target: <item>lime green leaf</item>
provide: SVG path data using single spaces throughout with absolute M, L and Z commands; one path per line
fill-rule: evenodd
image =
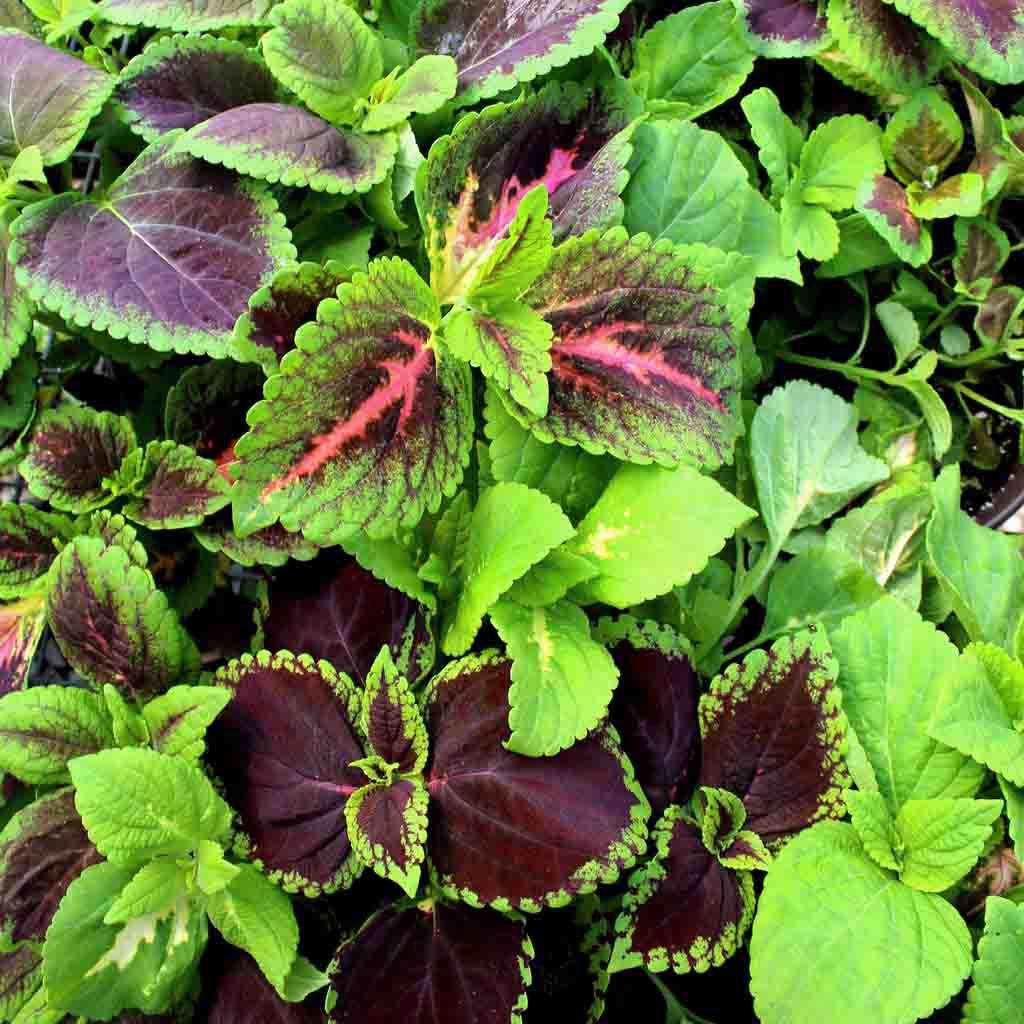
M 836 256 L 840 243 L 840 231 L 835 219 L 825 208 L 808 204 L 801 199 L 802 189 L 799 178 L 794 178 L 781 200 L 781 227 L 783 252 L 800 254 L 823 263 Z
M 864 180 L 883 173 L 886 167 L 881 145 L 882 131 L 877 125 L 858 115 L 844 115 L 826 121 L 812 132 L 802 150 L 798 173 L 795 180 L 799 182 L 803 202 L 822 206 L 831 211 L 840 211 L 853 207 L 857 190 Z
M 883 152 L 893 174 L 904 184 L 919 182 L 932 186 L 956 158 L 964 143 L 964 130 L 957 113 L 937 87 L 927 87 L 917 91 L 908 101 L 902 104 L 887 124 L 882 141 Z
M 906 189 L 910 211 L 917 217 L 923 219 L 936 219 L 956 216 L 972 218 L 979 215 L 985 200 L 984 189 L 984 180 L 981 175 L 973 173 L 962 173 L 946 179 L 938 185 L 930 188 L 916 182 Z
M 395 127 L 415 114 L 432 113 L 455 95 L 457 84 L 457 65 L 451 56 L 436 54 L 421 57 L 391 83 L 381 97 L 374 96 L 372 105 L 359 126 L 362 130 L 373 132 Z
M 186 886 L 185 872 L 176 862 L 169 860 L 159 860 L 142 866 L 116 898 L 102 919 L 107 925 L 124 923 L 149 913 L 161 914 L 172 908 L 180 893 L 184 891 Z
M 853 825 L 866 853 L 881 867 L 898 871 L 900 867 L 901 843 L 894 820 L 881 794 L 877 791 L 846 791 L 843 797 Z
M 740 104 L 750 126 L 751 135 L 758 149 L 758 156 L 769 177 L 773 199 L 780 199 L 788 188 L 792 168 L 798 163 L 804 139 L 800 130 L 783 111 L 775 94 L 769 88 L 761 87 L 748 94 Z
M 210 840 L 203 839 L 198 845 L 195 858 L 196 866 L 196 883 L 203 894 L 210 895 L 219 892 L 232 883 L 241 871 L 240 866 L 229 863 L 225 858 L 222 846 Z
M 231 698 L 230 691 L 222 687 L 183 685 L 173 687 L 166 693 L 148 702 L 142 712 L 149 731 L 152 745 L 158 752 L 198 762 L 204 752 L 206 731 Z
M 510 588 L 505 597 L 516 604 L 530 608 L 539 608 L 554 604 L 579 584 L 591 579 L 597 574 L 597 569 L 589 560 L 566 550 L 555 549 Z
M 1024 1001 L 1024 973 L 1019 969 L 1024 957 L 1024 906 L 1000 897 L 990 896 L 985 903 L 985 930 L 978 946 L 978 953 L 972 976 L 973 984 L 969 991 L 963 1014 L 963 1024 L 1014 1024 L 1019 1019 L 1021 1006 Z
M 302 956 L 297 955 L 285 983 L 283 998 L 288 1002 L 300 1003 L 309 995 L 321 989 L 329 983 L 329 976 L 315 967 L 309 960 Z
M 918 349 L 921 339 L 921 331 L 913 312 L 905 306 L 894 300 L 886 300 L 877 305 L 874 312 L 897 354 L 897 368 Z

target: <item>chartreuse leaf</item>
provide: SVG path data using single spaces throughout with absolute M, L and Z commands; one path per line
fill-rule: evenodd
M 897 832 L 895 821 L 881 793 L 867 790 L 849 790 L 844 793 L 844 801 L 854 827 L 865 852 L 880 866 L 896 871 L 900 870 L 903 852 L 901 835 Z M 911 804 L 923 804 L 931 801 L 912 801 Z
M 978 173 L 962 173 L 946 179 L 933 188 L 917 183 L 911 184 L 906 191 L 912 213 L 919 218 L 929 220 L 955 216 L 964 217 L 974 217 L 980 214 L 984 201 L 984 180 Z
M 173 687 L 165 693 L 148 702 L 142 710 L 153 748 L 161 753 L 176 756 L 197 763 L 204 753 L 206 731 L 230 700 L 230 692 L 222 687 L 187 685 Z
M 978 525 L 960 509 L 960 475 L 957 466 L 948 466 L 941 472 L 933 487 L 935 509 L 927 530 L 927 547 L 932 566 L 944 590 L 952 601 L 956 614 L 971 640 L 994 643 L 1011 653 L 1017 653 L 1017 636 L 1024 607 L 1024 569 L 1019 538 Z
M 964 130 L 957 113 L 938 88 L 928 87 L 918 91 L 896 111 L 883 132 L 882 145 L 886 160 L 893 174 L 907 186 L 917 182 L 933 187 L 959 153 L 964 141 Z
M 58 644 L 71 665 L 94 684 L 112 683 L 130 696 L 157 694 L 177 682 L 190 681 L 198 675 L 199 655 L 195 645 L 161 591 L 157 590 L 150 572 L 134 563 L 129 553 L 98 538 L 79 537 L 65 547 L 50 570 L 50 588 L 47 599 L 48 620 Z
M 773 198 L 777 200 L 786 192 L 793 169 L 798 164 L 804 138 L 799 128 L 782 110 L 778 99 L 770 89 L 763 87 L 751 91 L 741 102 L 741 107 L 750 127 L 751 136 L 757 147 L 759 160 L 768 174 Z
M 162 913 L 172 907 L 178 896 L 186 887 L 186 870 L 173 860 L 157 860 L 142 866 L 113 902 L 103 919 L 105 924 L 121 924 L 149 913 Z
M 74 535 L 74 528 L 69 517 L 43 511 L 30 504 L 2 503 L 0 507 L 0 599 L 9 600 L 20 597 L 36 588 L 37 581 L 44 575 L 56 557 L 60 546 Z
M 929 231 L 920 221 L 912 208 L 912 203 L 905 190 L 899 183 L 883 175 L 864 179 L 855 197 L 855 207 L 901 259 L 913 266 L 919 266 L 931 259 L 932 241 Z
M 807 204 L 801 198 L 803 189 L 799 177 L 794 177 L 781 199 L 781 213 L 782 251 L 788 254 L 798 253 L 822 263 L 831 259 L 838 253 L 840 242 L 840 230 L 834 218 L 824 207 Z
M 130 705 L 112 684 L 103 684 L 102 694 L 106 709 L 109 715 L 116 747 L 145 746 L 150 743 L 150 736 L 146 722 L 134 701 Z
M 880 792 L 894 815 L 909 800 L 970 797 L 978 790 L 985 772 L 967 756 L 931 738 L 924 730 L 941 692 L 943 674 L 957 664 L 957 648 L 942 633 L 897 598 L 886 596 L 865 610 L 846 619 L 832 634 L 833 649 L 840 665 L 843 706 L 873 769 Z
M 115 24 L 126 25 L 140 25 L 186 32 L 204 31 L 232 26 L 258 26 L 266 24 L 274 0 L 102 0 L 102 7 L 107 18 Z
M 432 113 L 455 95 L 457 88 L 457 66 L 451 56 L 435 54 L 421 57 L 400 75 L 390 76 L 375 87 L 369 99 L 370 106 L 359 125 L 363 131 L 375 132 L 397 127 L 413 115 Z
M 605 716 L 620 674 L 606 648 L 593 639 L 586 614 L 575 605 L 563 599 L 546 607 L 526 607 L 504 599 L 489 614 L 513 661 L 509 694 L 511 734 L 506 744 L 509 750 L 530 756 L 548 756 L 569 747 L 592 731 Z
M 580 585 L 575 592 L 583 603 L 601 602 L 623 609 L 650 599 L 688 582 L 744 523 L 755 517 L 753 512 L 712 479 L 685 465 L 674 470 L 623 464 L 581 524 L 569 550 L 593 563 L 598 575 Z M 666 543 L 670 537 L 687 537 L 687 544 Z
M 993 823 L 1000 815 L 1003 805 L 1001 800 L 962 799 L 945 799 L 908 800 L 900 809 L 895 820 L 895 827 L 902 846 L 901 881 L 915 889 L 926 892 L 942 892 L 956 884 L 978 860 L 990 835 Z
M 301 532 L 316 543 L 338 543 L 364 529 L 373 536 L 392 535 L 396 526 L 411 526 L 456 491 L 472 442 L 470 368 L 437 349 L 433 333 L 441 318 L 437 300 L 409 263 L 385 257 L 338 289 L 339 298 L 320 302 L 317 322 L 300 329 L 296 336 L 297 349 L 283 360 L 279 373 L 267 380 L 263 400 L 248 411 L 249 432 L 237 442 L 233 497 L 236 530 L 244 536 L 280 519 L 283 527 Z
M 751 937 L 751 986 L 758 1018 L 766 1024 L 786 1024 L 798 1020 L 824 1019 L 834 1024 L 910 1024 L 946 1003 L 960 988 L 971 967 L 972 939 L 958 910 L 936 894 L 916 892 L 867 857 L 852 825 L 824 821 L 794 838 L 778 856 L 767 875 Z
M 1013 1024 L 1017 1017 L 1024 994 L 1024 975 L 1018 969 L 1024 953 L 1024 906 L 997 896 L 989 896 L 985 902 L 985 929 L 978 945 L 977 957 L 973 970 L 972 981 L 963 1010 L 963 1024 Z
M 198 845 L 195 856 L 196 883 L 203 894 L 210 895 L 221 891 L 233 882 L 242 869 L 239 865 L 229 863 L 225 858 L 222 846 L 214 841 L 203 839 Z
M 428 751 L 428 739 L 420 711 L 406 679 L 395 667 L 388 648 L 383 646 L 369 673 L 363 693 L 360 717 L 361 728 L 377 758 L 396 773 L 420 775 L 425 767 Z
M 75 802 L 92 841 L 108 860 L 120 865 L 135 866 L 159 855 L 179 856 L 192 852 L 203 838 L 224 843 L 230 835 L 232 812 L 199 768 L 182 759 L 138 747 L 104 751 L 76 759 L 69 766 L 76 793 Z
M 541 608 L 553 605 L 564 597 L 575 587 L 597 575 L 597 569 L 588 559 L 557 547 L 534 566 L 507 591 L 505 596 L 509 601 L 527 608 Z
M 0 372 L 5 374 L 32 354 L 24 347 L 32 326 L 32 303 L 16 282 L 14 269 L 8 257 L 11 238 L 10 225 L 17 211 L 5 208 L 0 214 Z M 35 373 L 33 369 L 31 376 L 29 408 L 35 392 Z M 21 426 L 20 421 L 9 424 L 11 429 Z M 12 384 L 13 371 L 6 384 Z
M 841 211 L 853 206 L 858 188 L 864 180 L 884 173 L 885 165 L 881 144 L 882 134 L 877 125 L 858 115 L 843 115 L 824 122 L 811 133 L 801 151 L 799 169 L 794 179 L 799 185 L 799 199 L 804 203 L 821 206 L 830 211 Z
M 706 849 L 713 854 L 717 855 L 727 849 L 739 835 L 746 820 L 747 814 L 742 800 L 733 793 L 710 786 L 700 786 L 697 790 L 701 839 Z
M 159 351 L 193 352 L 217 357 L 229 351 L 232 330 L 250 295 L 270 280 L 277 268 L 296 254 L 283 218 L 265 187 L 191 158 L 169 138 L 150 145 L 100 198 L 69 192 L 27 207 L 12 227 L 11 253 L 19 285 L 43 306 L 71 321 Z M 159 211 L 154 213 L 151 196 L 156 191 L 162 196 Z
M 499 483 L 483 492 L 473 511 L 466 550 L 460 573 L 461 587 L 457 603 L 445 628 L 442 646 L 445 652 L 452 655 L 462 654 L 469 649 L 485 615 L 509 587 L 551 551 L 574 535 L 572 525 L 562 511 L 541 493 L 517 483 Z
M 110 719 L 102 697 L 85 690 L 60 686 L 39 686 L 8 693 L 0 701 L 0 767 L 24 782 L 36 785 L 57 784 L 69 781 L 68 762 L 76 757 L 96 752 L 115 745 Z

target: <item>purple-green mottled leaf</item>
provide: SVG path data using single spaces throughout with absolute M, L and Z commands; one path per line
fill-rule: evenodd
M 931 87 L 920 90 L 898 109 L 885 128 L 882 139 L 883 151 L 891 172 L 905 185 L 920 182 L 931 187 L 958 155 L 964 140 L 964 129 L 956 112 L 938 88 Z
M 59 545 L 70 539 L 74 532 L 71 520 L 64 516 L 46 512 L 27 504 L 0 503 L 0 599 L 9 600 L 26 594 L 46 571 L 57 556 Z
M 399 774 L 421 774 L 427 760 L 428 740 L 420 712 L 406 679 L 395 667 L 389 649 L 385 646 L 377 657 L 366 681 L 361 714 L 362 729 L 374 754 L 386 764 L 393 765 Z
M 306 540 L 301 533 L 287 531 L 277 523 L 243 537 L 238 537 L 232 526 L 230 513 L 225 512 L 207 519 L 194 533 L 196 539 L 207 551 L 223 554 L 232 561 L 247 567 L 258 565 L 273 567 L 282 566 L 291 559 L 307 562 L 314 558 L 320 550 L 318 546 Z
M 1024 311 L 1024 290 L 1014 285 L 1003 285 L 990 291 L 978 308 L 973 323 L 975 331 L 984 344 L 995 346 L 1001 345 L 1012 331 L 1019 332 Z
M 138 25 L 156 28 L 166 28 L 184 32 L 194 32 L 236 26 L 258 26 L 267 24 L 269 13 L 276 0 L 100 0 L 100 5 L 109 21 L 123 25 Z
M 17 285 L 13 266 L 8 259 L 8 251 L 10 243 L 10 223 L 13 218 L 13 211 L 0 211 L 0 375 L 7 373 L 30 333 L 32 322 L 32 305 L 24 291 Z
M 385 257 L 338 289 L 338 299 L 321 302 L 317 322 L 298 331 L 296 347 L 265 387 L 263 400 L 248 412 L 249 431 L 236 445 L 234 512 L 236 528 L 243 536 L 279 520 L 288 529 L 299 529 L 317 544 L 337 543 L 363 529 L 375 536 L 392 534 L 396 526 L 411 526 L 453 492 L 461 480 L 472 439 L 472 411 L 469 367 L 432 347 L 433 331 L 440 319 L 438 301 L 410 264 Z
M 651 835 L 655 845 L 654 859 L 631 875 L 621 914 L 616 922 L 617 939 L 611 962 L 612 971 L 640 965 L 656 973 L 670 968 L 677 973 L 702 972 L 720 965 L 738 949 L 753 918 L 755 898 L 750 874 L 723 867 L 705 847 L 699 830 L 685 818 L 682 809 L 674 805 L 668 808 Z
M 981 175 L 969 172 L 948 177 L 934 188 L 929 188 L 919 183 L 912 183 L 906 191 L 911 211 L 919 218 L 928 220 L 952 217 L 973 217 L 980 214 L 984 201 L 984 181 Z
M 30 944 L 24 944 L 9 952 L 0 952 L 0 1013 L 7 1019 L 14 1020 L 40 986 L 42 979 L 42 956 Z
M 472 903 L 537 910 L 545 904 L 564 905 L 577 895 L 615 880 L 623 868 L 630 868 L 644 848 L 649 808 L 610 727 L 603 728 L 553 757 L 529 758 L 507 750 L 511 662 L 491 652 L 450 663 L 431 683 L 423 702 L 433 750 L 426 777 L 432 800 L 428 850 L 444 892 Z
M 820 12 L 816 0 L 733 0 L 744 21 L 748 37 L 756 52 L 768 57 L 796 57 L 810 55 L 824 48 L 830 40 L 827 22 Z
M 199 655 L 195 645 L 148 571 L 134 563 L 128 551 L 93 537 L 79 537 L 65 547 L 51 569 L 47 611 L 49 623 L 62 653 L 73 668 L 97 685 L 111 683 L 127 696 L 149 696 L 160 693 L 177 683 L 194 683 L 199 671 Z
M 29 670 L 46 624 L 46 607 L 44 595 L 37 591 L 9 604 L 0 605 L 0 696 L 27 686 Z
M 521 82 L 527 82 L 592 51 L 618 23 L 618 17 L 629 0 L 537 0 L 528 4 L 517 0 L 425 0 L 414 19 L 413 32 L 421 52 L 451 55 L 458 65 L 459 99 L 464 105 L 490 97 Z
M 368 781 L 363 772 L 348 765 L 365 755 L 362 740 L 355 728 L 360 701 L 347 677 L 310 657 L 264 651 L 254 657 L 246 655 L 217 672 L 216 681 L 234 691 L 232 699 L 207 732 L 207 757 L 214 773 L 224 785 L 227 799 L 238 813 L 252 859 L 289 891 L 302 890 L 311 896 L 351 885 L 361 870 L 346 832 L 345 807 L 349 797 Z
M 20 470 L 31 492 L 38 498 L 49 501 L 54 508 L 76 513 L 89 512 L 109 503 L 116 497 L 104 482 L 114 477 L 124 460 L 136 447 L 135 434 L 129 419 L 106 412 L 97 412 L 87 407 L 67 403 L 45 413 L 36 424 L 31 443 Z
M 984 299 L 996 282 L 999 274 L 1010 255 L 1010 242 L 1006 234 L 997 224 L 986 218 L 959 218 L 954 225 L 954 236 L 956 244 L 956 255 L 952 265 L 956 281 L 956 289 L 976 299 Z
M 6 163 L 31 146 L 38 146 L 44 164 L 57 164 L 70 156 L 91 120 L 100 110 L 114 87 L 114 78 L 66 53 L 60 51 L 16 30 L 0 28 L 0 163 Z
M 394 907 L 376 913 L 356 935 L 343 944 L 331 968 L 331 1024 L 457 1024 L 521 1024 L 533 951 L 523 923 L 488 911 L 479 911 L 438 901 L 405 909 Z
M 203 754 L 205 734 L 209 727 L 230 700 L 231 694 L 220 687 L 186 685 L 173 687 L 166 693 L 147 703 L 142 712 L 149 732 L 150 743 L 157 752 L 198 761 Z
M 70 192 L 28 207 L 14 224 L 12 250 L 18 283 L 40 304 L 69 320 L 160 351 L 194 352 L 216 357 L 228 353 L 233 326 L 252 293 L 271 279 L 278 267 L 295 256 L 284 220 L 265 187 L 197 161 L 176 146 L 174 137 L 150 145 L 99 200 Z
M 27 34 L 35 34 L 37 29 L 37 23 L 26 5 L 19 0 L 0 0 L 0 27 L 16 29 Z
M 898 182 L 884 175 L 879 175 L 865 181 L 858 191 L 855 206 L 865 217 L 867 221 L 904 261 L 913 266 L 920 266 L 931 258 L 932 242 L 930 233 L 911 210 L 906 191 Z
M 211 117 L 235 107 L 274 100 L 277 91 L 274 79 L 256 51 L 234 41 L 206 36 L 183 35 L 159 37 L 128 64 L 121 73 L 114 95 L 128 125 L 148 142 L 178 128 L 189 129 Z
M 329 193 L 365 192 L 383 179 L 394 164 L 397 142 L 394 133 L 368 134 L 337 128 L 304 108 L 278 103 L 253 103 L 217 114 L 189 131 L 180 141 L 181 148 L 196 157 L 270 182 L 288 186 L 298 186 Z

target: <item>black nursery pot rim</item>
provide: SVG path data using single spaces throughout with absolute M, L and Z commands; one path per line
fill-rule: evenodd
M 1017 463 L 1011 470 L 1005 483 L 991 494 L 988 502 L 975 515 L 975 520 L 985 527 L 998 528 L 1024 507 L 1024 464 Z

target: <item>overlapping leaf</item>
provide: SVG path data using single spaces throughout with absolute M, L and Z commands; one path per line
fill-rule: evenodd
M 7 600 L 21 596 L 34 588 L 33 584 L 44 575 L 56 557 L 60 545 L 71 537 L 73 532 L 70 520 L 63 516 L 43 511 L 29 504 L 0 504 L 0 598 Z
M 751 43 L 759 53 L 773 57 L 794 57 L 812 54 L 826 46 L 829 40 L 829 30 L 826 20 L 819 11 L 816 0 L 734 0 L 738 10 L 743 17 Z
M 30 668 L 46 624 L 46 603 L 42 593 L 33 593 L 11 603 L 0 606 L 0 695 L 21 689 L 27 685 Z
M 116 24 L 145 26 L 195 32 L 237 26 L 253 26 L 266 25 L 274 0 L 102 0 L 102 6 L 106 15 Z

